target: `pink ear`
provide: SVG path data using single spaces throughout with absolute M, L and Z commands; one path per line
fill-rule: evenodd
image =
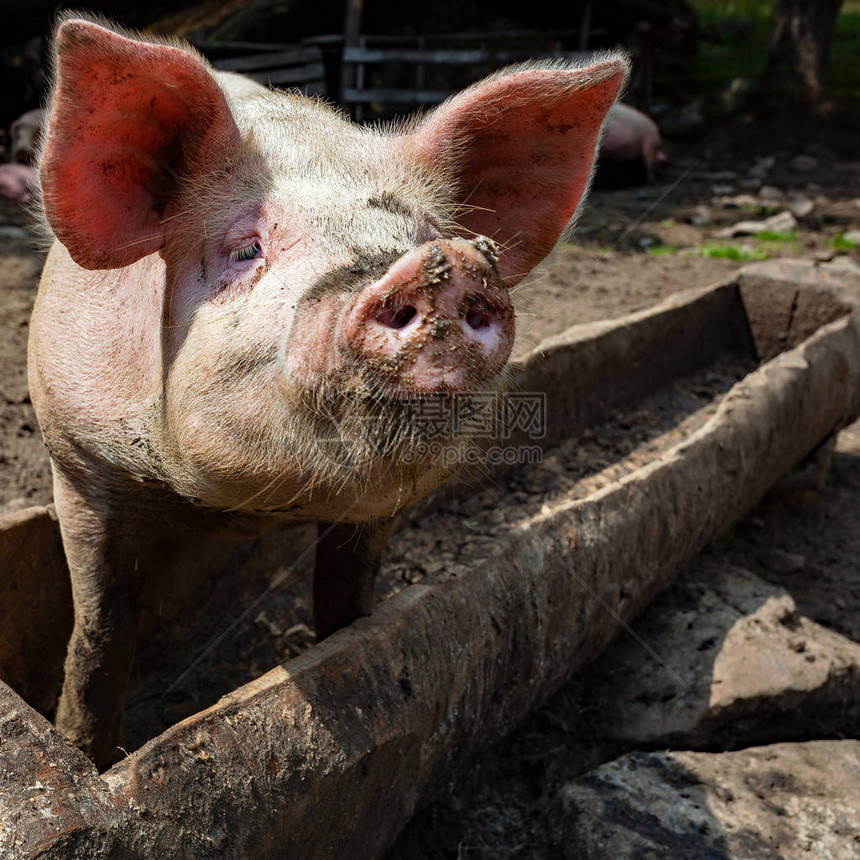
M 135 41 L 86 21 L 72 19 L 61 24 L 56 36 L 57 78 L 40 172 L 46 216 L 55 233 L 79 265 L 91 269 L 120 268 L 160 249 L 163 239 L 161 216 L 175 188 L 176 175 L 224 157 L 240 139 L 226 100 L 203 60 L 193 54 L 173 46 Z
M 501 245 L 500 272 L 510 286 L 517 282 L 550 252 L 577 208 L 588 185 L 601 126 L 627 75 L 627 61 L 617 56 L 582 68 L 523 69 L 487 79 L 447 102 L 431 114 L 413 134 L 418 158 L 432 165 L 452 163 L 465 213 L 457 220 L 466 230 L 490 236 Z

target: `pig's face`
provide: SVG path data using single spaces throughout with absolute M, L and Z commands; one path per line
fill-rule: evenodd
M 506 290 L 496 270 L 492 242 L 444 242 L 454 229 L 454 200 L 446 182 L 410 157 L 392 136 L 374 136 L 296 97 L 264 95 L 234 104 L 234 117 L 257 116 L 253 135 L 240 128 L 247 143 L 216 172 L 217 180 L 186 185 L 165 217 L 168 227 L 162 251 L 170 290 L 164 331 L 166 428 L 193 495 L 210 503 L 236 505 L 236 487 L 258 509 L 287 507 L 311 482 L 322 499 L 337 488 L 351 505 L 360 494 L 372 508 L 401 506 L 426 487 L 439 483 L 441 469 L 407 456 L 422 430 L 413 413 L 417 398 L 447 397 L 491 390 L 500 382 L 513 340 L 513 314 Z M 308 146 L 308 137 L 325 145 Z
M 41 171 L 47 218 L 74 261 L 83 268 L 116 270 L 117 290 L 134 290 L 122 270 L 141 261 L 164 282 L 160 318 L 148 322 L 158 341 L 158 359 L 131 371 L 161 377 L 161 393 L 146 433 L 155 476 L 191 498 L 212 506 L 357 518 L 392 512 L 437 485 L 450 466 L 406 456 L 424 431 L 413 417 L 420 399 L 479 396 L 500 386 L 513 341 L 514 323 L 507 287 L 518 281 L 550 250 L 577 207 L 588 182 L 601 122 L 625 75 L 624 61 L 610 58 L 588 69 L 526 69 L 488 79 L 409 127 L 387 131 L 359 128 L 317 102 L 217 76 L 196 56 L 173 46 L 136 42 L 86 22 L 68 21 L 58 33 L 58 81 Z

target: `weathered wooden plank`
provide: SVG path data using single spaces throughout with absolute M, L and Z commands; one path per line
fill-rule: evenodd
M 246 73 L 247 76 L 263 84 L 274 86 L 312 84 L 318 84 L 324 86 L 324 68 L 322 64 L 310 64 L 310 65 L 288 69 L 273 69 Z
M 312 64 L 321 66 L 322 58 L 320 49 L 316 47 L 296 47 L 289 50 L 274 51 L 244 56 L 227 58 L 214 61 L 213 66 L 219 70 L 240 72 L 257 71 L 264 69 L 275 69 L 281 67 L 300 64 Z
M 711 363 L 723 352 L 752 359 L 756 357 L 755 347 L 737 285 L 730 283 L 688 291 L 671 296 L 659 304 L 626 317 L 627 325 L 620 327 L 609 321 L 596 322 L 572 327 L 560 335 L 548 339 L 518 362 L 514 369 L 514 390 L 542 393 L 552 398 L 552 408 L 547 411 L 546 436 L 542 443 L 547 446 L 575 436 L 599 421 L 613 409 L 648 395 L 672 379 L 688 374 Z
M 72 627 L 72 602 L 70 582 L 55 512 L 52 506 L 30 508 L 0 517 L 0 677 L 41 712 L 50 713 L 55 706 L 62 682 L 62 669 L 66 646 Z
M 536 50 L 453 49 L 425 49 L 346 47 L 343 53 L 343 61 L 347 63 L 385 63 L 402 62 L 420 64 L 440 64 L 453 65 L 464 64 L 475 65 L 506 64 L 536 57 L 550 57 L 557 58 L 563 56 L 559 53 Z
M 414 43 L 420 38 L 428 43 L 439 42 L 499 43 L 508 41 L 519 42 L 553 41 L 575 37 L 579 34 L 579 29 L 560 29 L 558 30 L 529 30 L 481 31 L 430 33 L 410 35 L 396 34 L 362 34 L 362 38 L 366 43 L 383 44 L 395 44 Z M 592 30 L 592 34 L 606 31 Z
M 114 833 L 127 807 L 125 803 L 118 805 L 92 763 L 83 753 L 68 744 L 46 719 L 37 713 L 0 680 L 0 857 L 15 860 L 48 856 L 57 860 L 102 860 L 121 856 L 129 860 L 139 860 L 130 851 L 114 854 Z
M 448 96 L 452 95 L 454 91 L 440 90 L 416 90 L 375 88 L 371 89 L 358 89 L 349 87 L 345 89 L 343 95 L 344 102 L 349 103 L 389 102 L 394 103 L 438 103 L 444 101 Z
M 66 649 L 73 622 L 71 587 L 53 504 L 46 507 L 33 507 L 0 517 L 0 677 L 42 714 L 52 715 L 60 690 Z M 244 587 L 258 594 L 284 574 L 313 544 L 314 528 L 307 526 L 271 534 L 265 538 L 251 542 L 210 539 L 200 545 L 165 546 L 162 572 L 144 594 L 137 649 L 143 661 L 166 645 L 180 648 L 184 640 L 196 640 L 201 619 L 207 614 L 216 614 L 234 603 Z
M 212 52 L 237 52 L 282 51 L 294 48 L 292 43 L 272 43 L 237 41 L 225 41 L 193 40 L 192 43 L 195 48 L 203 53 Z

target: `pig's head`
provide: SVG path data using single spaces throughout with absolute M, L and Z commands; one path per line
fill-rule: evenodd
M 626 60 L 608 55 L 585 67 L 551 64 L 511 68 L 473 86 L 416 122 L 394 128 L 360 128 L 318 101 L 274 91 L 214 72 L 200 56 L 181 46 L 133 39 L 83 20 L 67 20 L 58 29 L 56 86 L 41 167 L 44 207 L 49 224 L 78 267 L 119 271 L 116 288 L 129 293 L 163 281 L 159 337 L 158 400 L 150 406 L 157 475 L 180 491 L 214 506 L 280 510 L 340 496 L 357 517 L 391 512 L 435 486 L 450 466 L 403 456 L 429 425 L 413 420 L 416 403 L 487 395 L 501 386 L 514 337 L 514 317 L 508 291 L 550 251 L 586 193 L 601 125 L 626 76 Z

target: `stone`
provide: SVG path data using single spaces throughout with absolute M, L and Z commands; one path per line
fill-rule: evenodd
M 749 171 L 749 175 L 761 180 L 765 179 L 773 168 L 776 160 L 774 156 L 768 156 L 764 157 L 758 158 L 753 166 Z
M 759 190 L 758 195 L 759 199 L 764 202 L 780 202 L 786 199 L 785 193 L 780 189 L 774 186 L 764 185 Z
M 797 218 L 802 218 L 810 216 L 816 207 L 814 201 L 806 197 L 797 197 L 791 200 L 791 213 Z
M 719 196 L 711 200 L 711 204 L 726 209 L 736 209 L 759 206 L 759 202 L 756 196 L 746 193 L 745 194 L 724 196 Z
M 819 160 L 814 156 L 806 154 L 801 154 L 794 157 L 790 163 L 791 168 L 796 172 L 802 172 L 804 173 L 811 172 L 817 169 L 819 165 Z
M 760 560 L 768 569 L 777 574 L 786 575 L 798 572 L 804 568 L 806 564 L 806 559 L 802 555 L 785 551 L 778 548 L 773 548 L 761 554 Z
M 645 860 L 670 857 L 698 860 L 805 860 L 812 858 L 851 860 L 860 856 L 860 741 L 839 740 L 765 746 L 736 752 L 713 754 L 689 752 L 632 753 L 598 768 L 560 789 L 558 803 L 563 820 L 563 856 L 568 860 Z
M 744 190 L 751 191 L 758 191 L 762 185 L 762 179 L 755 176 L 750 176 L 739 181 L 739 187 Z
M 798 226 L 798 222 L 792 212 L 786 210 L 761 221 L 743 221 L 719 231 L 714 235 L 719 238 L 728 238 L 746 235 L 755 235 L 765 232 L 775 232 L 784 233 L 794 231 Z
M 847 255 L 838 255 L 829 262 L 819 267 L 829 272 L 843 273 L 856 276 L 860 275 L 860 265 L 851 257 Z
M 714 184 L 711 188 L 711 194 L 714 196 L 729 196 L 735 194 L 735 186 L 726 184 Z
M 798 615 L 793 598 L 784 590 L 738 567 L 702 559 L 656 600 L 632 626 L 636 637 L 622 636 L 589 670 L 589 703 L 594 729 L 609 739 L 631 746 L 702 748 L 735 747 L 776 740 L 854 733 L 860 717 L 860 644 Z M 806 560 L 786 552 L 779 558 L 784 568 L 800 569 Z
M 693 226 L 701 227 L 710 226 L 713 222 L 710 208 L 703 204 L 696 206 L 693 212 L 687 219 Z
M 27 241 L 31 239 L 30 236 L 24 228 L 12 225 L 2 225 L 0 228 L 0 240 L 22 240 Z

